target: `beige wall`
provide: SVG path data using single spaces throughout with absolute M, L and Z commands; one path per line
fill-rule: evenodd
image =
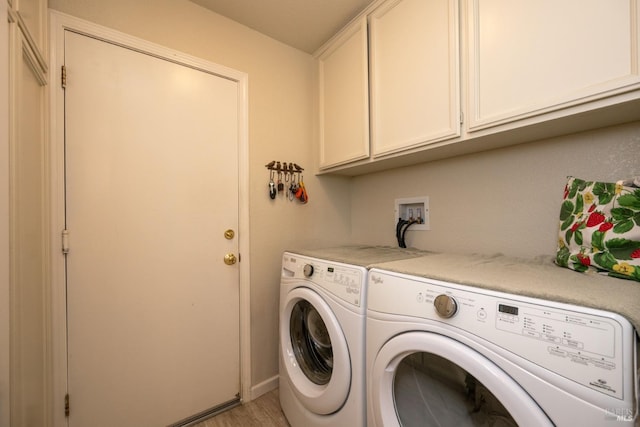
M 545 140 L 358 177 L 352 183 L 352 212 L 353 240 L 363 243 L 395 244 L 394 202 L 396 198 L 429 196 L 431 229 L 427 231 L 407 231 L 406 244 L 422 249 L 460 253 L 508 254 L 521 257 L 554 254 L 557 241 L 557 230 L 560 205 L 567 174 L 585 179 L 614 181 L 632 176 L 640 175 L 640 121 L 629 124 Z
M 329 231 L 335 231 L 338 240 L 347 239 L 349 215 L 348 187 L 342 178 L 316 178 L 311 172 L 304 175 L 311 200 L 306 206 L 280 199 L 272 202 L 267 193 L 268 173 L 264 165 L 273 160 L 292 162 L 312 170 L 311 138 L 313 134 L 312 89 L 313 60 L 310 55 L 289 47 L 185 0 L 157 0 L 153 2 L 125 0 L 49 0 L 50 8 L 207 60 L 248 73 L 249 79 L 249 131 L 251 278 L 252 384 L 256 385 L 278 374 L 278 338 L 277 334 L 279 269 L 282 251 L 290 247 L 332 245 Z M 221 186 L 227 178 L 221 177 Z

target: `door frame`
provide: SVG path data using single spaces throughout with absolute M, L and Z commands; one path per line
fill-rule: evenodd
M 238 86 L 238 159 L 239 223 L 238 238 L 239 252 L 242 256 L 239 266 L 240 378 L 241 400 L 246 401 L 251 400 L 250 317 L 249 181 L 248 132 L 248 74 L 217 64 L 59 12 L 49 11 L 50 33 L 50 89 L 51 181 L 51 273 L 52 335 L 51 339 L 53 383 L 53 426 L 62 427 L 68 424 L 64 412 L 64 403 L 67 390 L 67 338 L 65 264 L 65 257 L 62 251 L 62 233 L 65 223 L 64 128 L 64 91 L 61 86 L 61 67 L 64 62 L 64 32 L 68 30 L 192 68 L 215 74 L 236 82 Z
M 9 8 L 6 2 L 0 1 L 0 54 L 0 243 L 0 299 L 0 395 L 4 396 L 0 401 L 0 425 L 10 425 L 10 408 L 11 392 L 9 384 L 10 372 L 9 360 L 10 350 L 10 326 L 9 315 L 10 311 L 9 244 L 9 209 L 10 205 L 9 194 L 10 179 L 9 168 L 9 116 L 10 112 L 9 77 L 9 22 L 5 17 L 9 16 Z

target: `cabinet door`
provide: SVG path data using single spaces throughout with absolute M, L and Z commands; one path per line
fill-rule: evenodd
M 459 136 L 460 132 L 459 91 L 458 0 L 391 0 L 383 4 L 370 15 L 370 29 L 372 149 L 374 157 Z
M 588 102 L 638 87 L 638 41 L 638 14 L 636 0 L 543 0 L 527 1 L 497 0 L 468 0 L 468 38 L 469 130 L 476 130 Z
M 367 38 L 366 17 L 355 25 L 347 29 L 319 58 L 320 149 L 320 169 L 325 168 L 369 157 L 368 83 Z

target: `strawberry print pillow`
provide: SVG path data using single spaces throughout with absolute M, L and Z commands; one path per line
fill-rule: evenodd
M 564 196 L 560 214 L 559 241 L 555 264 L 580 272 L 594 270 L 616 277 L 640 281 L 640 176 L 632 180 L 610 183 L 586 181 L 573 177 L 569 177 L 564 192 Z

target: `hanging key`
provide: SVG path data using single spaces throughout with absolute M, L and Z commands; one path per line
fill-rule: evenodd
M 284 184 L 282 181 L 282 172 L 278 172 L 278 179 L 277 188 L 278 192 L 283 192 L 284 190 Z
M 275 184 L 273 180 L 274 173 L 272 170 L 270 173 L 270 180 L 268 185 L 269 187 L 269 195 L 271 199 L 275 199 L 277 193 Z

